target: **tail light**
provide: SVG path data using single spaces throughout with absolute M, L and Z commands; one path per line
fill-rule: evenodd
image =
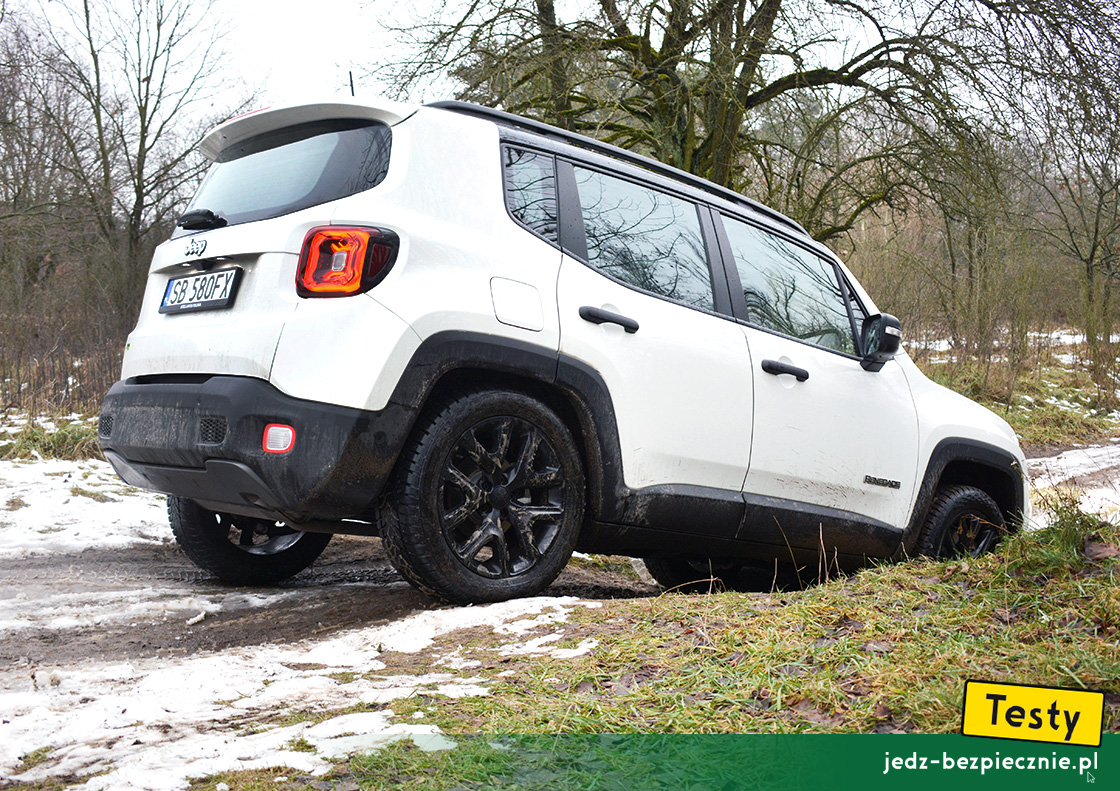
M 368 291 L 384 278 L 395 260 L 399 246 L 399 239 L 395 233 L 386 229 L 350 227 L 321 227 L 311 229 L 306 235 L 302 248 L 296 275 L 297 292 L 303 297 L 327 297 L 352 295 Z

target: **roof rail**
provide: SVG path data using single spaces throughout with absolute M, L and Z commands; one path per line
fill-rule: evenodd
M 446 100 L 429 103 L 424 106 L 442 109 L 487 119 L 502 125 L 525 130 L 636 165 L 652 172 L 671 178 L 735 203 L 742 204 L 767 217 L 790 227 L 807 236 L 808 232 L 797 222 L 770 207 L 695 175 L 663 163 L 654 159 L 584 135 L 510 113 L 467 102 L 452 100 Z

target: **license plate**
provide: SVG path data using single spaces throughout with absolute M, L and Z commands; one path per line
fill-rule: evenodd
M 168 281 L 159 313 L 175 313 L 228 308 L 233 303 L 242 269 L 237 268 L 222 270 L 173 278 Z

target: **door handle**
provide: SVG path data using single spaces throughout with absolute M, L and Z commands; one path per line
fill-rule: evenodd
M 789 364 L 767 359 L 762 361 L 761 366 L 764 372 L 774 375 L 779 375 L 786 374 L 793 375 L 800 382 L 806 381 L 809 377 L 809 371 Z
M 611 323 L 619 325 L 628 333 L 633 334 L 639 329 L 639 325 L 635 320 L 617 313 L 590 306 L 583 306 L 579 308 L 579 316 L 586 321 L 596 324 Z

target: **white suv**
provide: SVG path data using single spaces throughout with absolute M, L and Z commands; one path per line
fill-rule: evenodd
M 789 218 L 727 190 L 630 152 L 516 116 L 456 101 L 417 106 L 350 100 L 266 110 L 230 121 L 205 136 L 200 148 L 214 163 L 175 234 L 154 255 L 139 323 L 129 338 L 121 378 L 103 402 L 99 433 L 105 455 L 127 483 L 169 494 L 170 522 L 187 555 L 228 582 L 262 584 L 290 577 L 314 561 L 333 533 L 381 536 L 393 564 L 415 586 L 452 601 L 490 601 L 537 593 L 554 579 L 575 549 L 640 557 L 658 580 L 669 587 L 712 574 L 727 579 L 752 563 L 856 566 L 870 559 L 983 552 L 1029 508 L 1022 455 L 1012 430 L 993 413 L 928 381 L 901 351 L 898 320 L 880 313 L 841 262 Z

